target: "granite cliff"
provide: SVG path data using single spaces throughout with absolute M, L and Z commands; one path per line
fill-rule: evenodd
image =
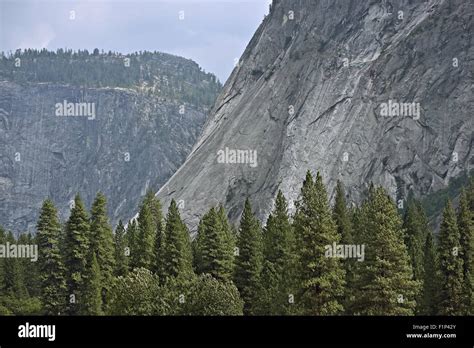
M 69 203 L 78 192 L 89 207 L 97 191 L 101 191 L 108 197 L 109 215 L 114 225 L 120 218 L 127 221 L 147 189 L 158 190 L 183 162 L 198 137 L 208 112 L 221 86 L 213 75 L 203 72 L 196 63 L 186 59 L 165 54 L 148 52 L 125 56 L 114 54 L 61 51 L 56 52 L 27 50 L 2 58 L 0 66 L 0 225 L 15 232 L 33 232 L 42 202 L 46 197 L 51 197 L 57 206 L 63 219 L 69 215 Z M 67 113 L 68 104 L 88 106 L 83 111 L 93 111 L 93 115 L 78 113 L 73 107 L 71 115 Z
M 450 180 L 466 172 L 473 161 L 473 51 L 472 40 L 474 7 L 473 2 L 436 0 L 419 1 L 297 0 L 274 0 L 268 15 L 257 30 L 219 96 L 206 122 L 203 132 L 185 162 L 156 195 L 167 205 L 172 198 L 182 201 L 182 216 L 194 232 L 199 218 L 212 205 L 223 204 L 227 209 L 231 220 L 237 223 L 245 198 L 249 197 L 258 216 L 263 220 L 271 210 L 277 190 L 281 189 L 290 201 L 290 209 L 297 196 L 306 171 L 321 171 L 332 196 L 336 180 L 341 179 L 347 188 L 349 201 L 358 202 L 370 182 L 384 186 L 396 200 L 404 200 L 411 190 L 419 198 L 446 187 Z

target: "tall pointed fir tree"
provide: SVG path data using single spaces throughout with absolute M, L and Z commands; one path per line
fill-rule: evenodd
M 268 218 L 263 237 L 263 268 L 261 276 L 260 314 L 275 315 L 286 315 L 292 313 L 293 300 L 294 294 L 294 280 L 293 278 L 295 263 L 294 253 L 295 249 L 295 243 L 294 236 L 288 213 L 288 205 L 283 193 L 279 190 L 276 197 L 274 209 Z
M 338 233 L 341 237 L 341 244 L 346 245 L 350 245 L 354 244 L 354 239 L 352 235 L 352 228 L 351 213 L 347 207 L 344 188 L 342 182 L 338 180 L 336 186 L 335 200 L 333 210 L 333 217 Z M 351 314 L 350 305 L 353 300 L 352 287 L 354 280 L 354 275 L 353 271 L 355 259 L 353 258 L 348 258 L 343 260 L 343 264 L 345 271 L 345 292 L 343 301 L 344 309 L 346 314 Z
M 152 192 L 148 191 L 141 205 L 137 221 L 138 223 L 138 232 L 139 254 L 137 257 L 137 267 L 142 267 L 151 270 L 155 263 L 155 255 L 154 251 L 156 234 L 156 221 L 153 215 L 153 209 L 152 205 L 154 200 L 154 196 Z
M 73 206 L 71 210 L 70 216 L 66 224 L 66 233 L 64 243 L 64 256 L 66 271 L 67 297 L 67 313 L 71 315 L 76 315 L 84 313 L 87 299 L 83 296 L 88 256 L 90 245 L 89 237 L 90 233 L 89 218 L 83 202 L 78 193 L 75 197 Z
M 216 210 L 221 228 L 222 229 L 224 248 L 225 260 L 224 262 L 229 264 L 228 266 L 230 274 L 229 275 L 229 279 L 232 279 L 233 275 L 234 268 L 235 262 L 235 257 L 234 252 L 236 245 L 236 236 L 228 220 L 227 214 L 224 207 L 221 204 L 217 210 Z
M 126 240 L 126 233 L 125 229 L 121 220 L 119 221 L 116 228 L 114 237 L 115 251 L 115 268 L 114 272 L 115 276 L 124 276 L 128 272 L 129 254 L 130 252 L 128 244 Z
M 100 268 L 96 255 L 96 253 L 91 249 L 86 269 L 84 280 L 83 293 L 83 297 L 85 300 L 83 311 L 81 314 L 88 315 L 103 315 L 103 286 Z
M 354 314 L 367 315 L 413 315 L 416 304 L 415 298 L 421 285 L 419 282 L 413 280 L 413 273 L 408 253 L 403 239 L 404 235 L 401 218 L 398 214 L 397 208 L 384 189 L 380 187 L 375 189 L 371 187 L 368 200 L 362 207 L 360 211 L 363 216 L 361 220 L 365 226 L 360 233 L 358 240 L 364 247 L 365 252 L 364 261 L 355 263 L 355 269 L 356 279 L 354 285 L 355 300 L 352 306 Z
M 450 200 L 448 200 L 443 212 L 443 219 L 440 227 L 438 247 L 438 251 L 440 268 L 441 283 L 440 290 L 440 303 L 439 314 L 444 315 L 460 315 L 463 311 L 463 260 L 460 254 L 461 245 L 460 244 L 460 236 L 455 213 Z
M 422 315 L 435 315 L 438 313 L 439 301 L 439 295 L 438 293 L 440 285 L 439 272 L 439 266 L 438 259 L 432 233 L 429 230 L 426 237 L 424 248 L 423 268 L 423 279 L 421 295 L 417 304 L 417 314 Z
M 28 294 L 26 289 L 24 275 L 23 276 L 21 265 L 18 258 L 10 257 L 4 259 L 4 286 L 2 290 L 5 295 L 9 295 L 13 298 L 26 298 Z M 6 235 L 5 241 L 11 245 L 18 243 L 10 230 Z
M 163 275 L 164 279 L 173 277 L 188 278 L 193 275 L 192 262 L 192 253 L 189 235 L 187 228 L 181 219 L 178 207 L 174 199 L 173 199 L 170 204 L 166 219 L 165 236 L 163 254 Z
M 205 227 L 204 221 L 206 218 L 207 214 L 206 212 L 200 220 L 198 225 L 196 237 L 191 241 L 191 246 L 193 257 L 193 268 L 196 274 L 202 274 L 204 269 L 203 259 L 202 254 L 202 247 L 204 243 L 204 237 L 206 232 Z
M 107 295 L 111 289 L 114 277 L 115 260 L 114 239 L 112 229 L 108 221 L 106 201 L 106 198 L 100 191 L 96 196 L 91 208 L 90 237 L 90 250 L 95 253 L 96 260 L 99 267 L 99 273 L 101 277 L 100 282 L 101 287 L 100 291 L 104 308 L 101 308 L 105 311 L 107 304 Z M 88 269 L 92 269 L 92 265 L 90 265 Z M 91 256 L 90 261 L 92 262 L 93 258 Z
M 315 181 L 308 170 L 301 190 L 300 197 L 296 204 L 296 213 L 294 219 L 294 227 L 297 245 L 298 261 L 298 269 L 297 274 L 300 290 L 296 299 L 300 313 L 306 315 L 332 315 L 341 313 L 343 309 L 341 299 L 344 293 L 345 273 L 340 259 L 326 254 L 327 246 L 333 247 L 333 243 L 339 244 L 341 238 L 337 231 L 328 202 L 327 192 L 319 172 Z
M 138 267 L 139 260 L 140 256 L 140 251 L 139 234 L 138 225 L 136 219 L 129 220 L 126 230 L 126 239 L 130 252 L 129 266 L 130 270 Z
M 164 243 L 165 237 L 163 216 L 161 202 L 154 196 L 150 207 L 154 218 L 155 224 L 154 254 L 153 269 L 156 274 L 160 277 L 164 276 L 163 275 L 163 263 Z
M 20 261 L 25 285 L 29 298 L 35 298 L 39 299 L 40 295 L 40 274 L 38 266 L 38 262 L 31 262 L 31 260 L 27 258 L 22 258 Z M 28 245 L 38 245 L 37 238 L 36 234 L 34 237 L 31 233 L 25 233 L 19 235 L 18 242 L 19 244 Z
M 413 271 L 413 279 L 421 282 L 424 278 L 424 249 L 427 236 L 430 232 L 428 226 L 428 221 L 420 202 L 414 199 L 410 199 L 404 217 L 403 227 L 405 231 L 405 236 L 404 238 L 408 253 L 410 257 L 411 264 Z M 421 292 L 416 295 L 417 305 L 421 300 Z M 415 313 L 419 313 L 418 306 L 417 306 Z
M 427 220 L 423 210 L 419 202 L 415 200 L 411 200 L 408 204 L 407 209 L 405 213 L 403 227 L 405 231 L 405 242 L 410 258 L 413 270 L 413 276 L 415 280 L 419 280 L 423 279 L 423 252 L 426 236 L 428 233 Z
M 61 225 L 58 218 L 57 211 L 53 203 L 50 199 L 46 199 L 43 203 L 37 225 L 37 239 L 39 252 L 38 259 L 38 268 L 40 276 L 41 301 L 46 315 L 58 315 L 64 313 L 66 304 L 66 292 L 65 269 L 59 245 L 61 234 Z
M 199 255 L 200 259 L 197 269 L 198 273 L 207 273 L 219 280 L 231 280 L 232 274 L 232 251 L 228 249 L 228 238 L 220 217 L 218 211 L 213 207 L 204 215 L 198 231 L 198 235 L 196 239 L 196 251 Z
M 463 261 L 463 297 L 464 305 L 463 314 L 467 315 L 474 314 L 473 307 L 474 305 L 472 296 L 473 296 L 474 275 L 473 272 L 474 254 L 473 245 L 474 241 L 472 219 L 472 213 L 469 208 L 468 198 L 465 190 L 463 189 L 460 196 L 457 221 L 460 235 L 460 254 Z
M 262 267 L 262 233 L 257 219 L 253 214 L 249 199 L 246 199 L 240 223 L 240 228 L 237 245 L 237 254 L 235 259 L 234 282 L 238 289 L 244 302 L 244 314 L 249 315 L 253 315 L 258 313 L 258 294 L 260 290 L 260 275 Z

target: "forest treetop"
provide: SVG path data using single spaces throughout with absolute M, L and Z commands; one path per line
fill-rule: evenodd
M 61 49 L 54 51 L 43 49 L 19 49 L 14 52 L 1 52 L 0 69 L 0 79 L 11 81 L 21 84 L 36 83 L 51 83 L 93 88 L 110 87 L 135 88 L 139 87 L 161 97 L 192 104 L 206 108 L 211 108 L 221 89 L 222 85 L 215 75 L 204 71 L 197 63 L 192 60 L 161 52 L 142 51 L 126 54 L 109 51 L 107 53 L 96 48 L 91 53 L 87 50 Z

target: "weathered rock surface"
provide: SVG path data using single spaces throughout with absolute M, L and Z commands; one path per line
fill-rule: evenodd
M 271 209 L 277 190 L 281 189 L 291 202 L 297 199 L 306 170 L 321 172 L 332 194 L 337 179 L 344 181 L 350 200 L 356 202 L 371 181 L 387 188 L 396 199 L 404 199 L 410 189 L 420 196 L 445 187 L 450 179 L 468 169 L 473 160 L 473 52 L 472 40 L 474 6 L 472 2 L 435 0 L 422 1 L 274 0 L 271 11 L 256 32 L 220 95 L 206 123 L 203 133 L 185 162 L 157 194 L 166 206 L 172 198 L 183 201 L 182 215 L 193 231 L 199 218 L 209 207 L 221 203 L 226 207 L 233 222 L 238 221 L 245 198 L 249 197 L 259 217 L 264 219 Z M 256 150 L 258 165 L 218 163 L 218 151 L 226 148 Z M 418 118 L 413 108 L 408 116 L 383 116 L 381 104 L 390 102 L 419 103 L 420 113 Z
M 4 79 L 0 84 L 0 225 L 15 232 L 34 231 L 38 214 L 43 200 L 50 196 L 59 208 L 63 220 L 69 215 L 69 203 L 78 191 L 89 207 L 99 189 L 107 196 L 111 222 L 115 224 L 119 218 L 126 220 L 130 218 L 148 188 L 158 190 L 184 161 L 202 129 L 208 110 L 206 105 L 185 104 L 184 114 L 180 113 L 180 103 L 168 97 L 164 98 L 158 93 L 136 86 L 128 88 L 109 87 L 99 88 L 85 88 L 55 83 L 33 83 L 19 84 Z M 55 103 L 70 102 L 84 102 L 95 103 L 95 120 L 84 117 L 58 117 L 55 113 Z M 201 73 L 196 63 L 190 66 L 186 62 L 188 71 L 193 69 L 198 78 Z M 185 77 L 176 76 L 178 80 Z

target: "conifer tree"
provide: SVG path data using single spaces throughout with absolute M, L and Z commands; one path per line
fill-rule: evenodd
M 460 237 L 455 214 L 450 200 L 448 200 L 443 212 L 443 219 L 440 228 L 438 248 L 438 253 L 439 257 L 441 282 L 440 291 L 440 303 L 439 314 L 444 315 L 460 315 L 463 311 L 463 302 L 462 298 L 463 292 L 463 260 L 460 254 L 461 245 L 460 244 Z
M 100 281 L 102 298 L 102 302 L 105 307 L 107 304 L 107 294 L 110 290 L 113 280 L 113 275 L 115 266 L 114 247 L 114 238 L 111 226 L 108 221 L 106 202 L 106 198 L 100 191 L 96 196 L 91 209 L 90 236 L 90 249 L 95 255 L 100 271 L 99 273 L 101 277 Z
M 236 236 L 228 220 L 226 212 L 224 206 L 220 205 L 217 211 L 219 222 L 223 233 L 224 241 L 224 248 L 226 257 L 226 261 L 231 265 L 227 266 L 230 268 L 230 278 L 232 278 L 235 263 L 235 259 L 234 250 L 236 246 Z
M 264 257 L 263 268 L 261 278 L 260 314 L 279 315 L 283 315 L 291 313 L 291 307 L 293 304 L 291 298 L 294 294 L 294 280 L 292 276 L 294 273 L 294 256 L 295 242 L 292 227 L 288 215 L 288 205 L 283 194 L 279 189 L 275 202 L 275 206 L 268 218 L 263 238 L 263 253 Z
M 154 264 L 153 262 L 155 272 L 159 277 L 163 277 L 163 270 L 164 244 L 165 236 L 163 219 L 161 209 L 161 203 L 156 198 L 155 200 L 154 209 L 152 209 L 152 212 L 155 211 L 153 214 L 155 218 L 156 231 L 155 235 L 154 248 Z
M 352 306 L 353 314 L 368 315 L 413 315 L 416 304 L 415 297 L 419 290 L 420 283 L 412 279 L 413 274 L 408 253 L 403 239 L 404 233 L 402 226 L 402 222 L 395 205 L 383 188 L 370 188 L 367 202 L 362 207 L 361 212 L 364 216 L 360 219 L 365 225 L 357 243 L 363 243 L 365 251 L 364 261 L 355 263 L 356 279 L 354 285 L 355 300 Z
M 341 237 L 341 243 L 346 244 L 352 244 L 353 242 L 351 220 L 346 201 L 344 188 L 342 182 L 338 180 L 337 182 L 336 189 L 335 201 L 333 211 L 333 218 L 337 228 L 338 233 Z
M 102 282 L 102 278 L 98 261 L 95 253 L 92 249 L 90 252 L 90 258 L 88 262 L 84 279 L 84 286 L 83 297 L 85 302 L 82 314 L 89 315 L 99 315 L 103 314 L 103 300 L 102 291 L 104 287 Z
M 32 260 L 28 258 L 21 258 L 20 261 L 21 273 L 22 271 L 25 286 L 29 297 L 33 299 L 39 299 L 40 293 L 40 273 L 38 267 L 38 262 L 32 262 Z M 34 236 L 30 233 L 25 233 L 19 235 L 18 242 L 19 244 L 28 245 L 38 245 L 36 236 Z
M 128 245 L 130 249 L 130 258 L 129 262 L 130 270 L 137 268 L 140 256 L 139 232 L 137 223 L 135 219 L 129 221 L 126 231 L 126 238 Z
M 27 292 L 24 279 L 24 276 L 22 272 L 21 265 L 18 258 L 13 257 L 9 257 L 4 259 L 4 287 L 3 289 L 4 293 L 9 295 L 13 297 L 22 298 L 27 297 Z M 6 241 L 9 245 L 16 244 L 17 242 L 11 231 L 9 231 L 6 236 Z
M 244 302 L 244 314 L 249 315 L 257 314 L 258 306 L 258 295 L 260 288 L 260 275 L 262 267 L 262 237 L 260 227 L 258 221 L 252 213 L 251 205 L 249 199 L 246 199 L 240 223 L 240 228 L 237 245 L 238 253 L 235 259 L 235 263 L 234 282 L 238 289 Z
M 417 301 L 417 314 L 424 315 L 435 315 L 438 313 L 439 299 L 438 293 L 440 284 L 439 273 L 439 265 L 435 246 L 433 240 L 433 236 L 430 230 L 428 231 L 424 247 L 423 272 L 423 279 L 421 295 L 420 294 L 419 303 Z
M 116 228 L 114 237 L 115 249 L 115 269 L 114 274 L 117 276 L 124 276 L 128 271 L 129 256 L 128 255 L 127 250 L 129 251 L 126 239 L 125 229 L 121 220 L 120 219 Z
M 156 235 L 156 221 L 153 215 L 152 203 L 154 199 L 154 194 L 149 190 L 144 199 L 140 208 L 139 215 L 137 220 L 138 224 L 138 230 L 139 254 L 137 258 L 137 267 L 142 267 L 151 270 L 155 264 L 155 255 L 154 251 Z
M 463 288 L 464 314 L 469 315 L 473 313 L 473 303 L 472 294 L 474 281 L 472 268 L 474 263 L 473 256 L 473 242 L 474 237 L 473 235 L 472 214 L 469 208 L 469 204 L 466 192 L 463 188 L 460 197 L 457 221 L 460 235 L 460 255 L 463 261 Z
M 336 186 L 335 200 L 333 210 L 333 219 L 336 225 L 337 231 L 341 239 L 341 244 L 346 245 L 350 245 L 354 244 L 354 240 L 352 231 L 353 227 L 352 228 L 351 214 L 347 206 L 344 188 L 342 182 L 338 180 Z M 353 296 L 352 292 L 354 279 L 353 269 L 355 260 L 352 258 L 343 259 L 343 264 L 345 271 L 345 291 L 343 303 L 346 314 L 350 314 L 350 305 L 353 300 Z
M 84 284 L 86 273 L 87 261 L 90 245 L 89 237 L 90 233 L 89 216 L 78 193 L 74 200 L 74 205 L 71 210 L 70 216 L 66 224 L 66 232 L 63 251 L 66 270 L 67 298 L 67 312 L 71 315 L 75 315 L 83 313 L 85 308 L 85 302 L 88 300 L 83 296 Z
M 430 232 L 428 226 L 428 221 L 420 202 L 412 198 L 409 201 L 404 218 L 403 227 L 405 231 L 405 235 L 404 239 L 410 259 L 413 272 L 413 279 L 419 281 L 423 281 L 424 277 L 424 250 L 427 236 Z M 421 292 L 422 288 L 420 288 L 420 293 L 417 294 L 416 299 L 417 304 L 422 302 L 421 296 L 422 296 Z M 417 305 L 415 313 L 418 313 L 419 309 L 419 305 Z
M 294 220 L 294 226 L 297 246 L 298 260 L 298 281 L 301 289 L 297 297 L 297 301 L 300 312 L 305 315 L 333 315 L 343 312 L 343 307 L 341 301 L 344 292 L 345 274 L 341 261 L 335 257 L 328 257 L 325 252 L 327 246 L 339 243 L 341 238 L 338 234 L 328 202 L 327 192 L 319 172 L 315 181 L 308 170 L 301 190 L 300 197 L 296 204 L 296 212 Z
M 404 219 L 403 227 L 405 230 L 405 242 L 410 258 L 413 271 L 413 277 L 415 280 L 419 280 L 423 279 L 423 251 L 427 233 L 428 234 L 427 220 L 419 201 L 411 200 L 408 204 Z
M 38 269 L 40 276 L 41 301 L 46 315 L 58 315 L 65 312 L 66 298 L 65 267 L 63 261 L 59 244 L 61 236 L 61 227 L 54 204 L 50 199 L 46 199 L 43 203 L 37 224 L 38 260 Z
M 205 214 L 200 220 L 198 225 L 196 237 L 192 240 L 191 245 L 193 256 L 193 268 L 196 274 L 202 274 L 204 269 L 202 253 L 202 246 L 204 242 L 204 236 L 206 232 L 204 222 L 207 214 Z
M 204 216 L 198 232 L 199 234 L 196 239 L 196 251 L 200 256 L 200 263 L 197 268 L 198 272 L 203 273 L 207 273 L 211 275 L 216 279 L 221 280 L 231 280 L 232 274 L 232 253 L 229 249 L 228 244 L 229 237 L 225 234 L 227 233 L 218 212 L 215 208 L 211 208 Z
M 188 230 L 184 223 L 182 222 L 177 205 L 174 199 L 171 202 L 166 218 L 165 237 L 163 253 L 163 272 L 165 278 L 174 277 L 188 277 L 193 275 L 192 262 L 192 254 Z

